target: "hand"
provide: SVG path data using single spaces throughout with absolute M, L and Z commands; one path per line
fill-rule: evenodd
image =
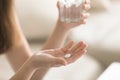
M 62 22 L 60 20 L 60 8 L 59 3 L 58 1 L 57 5 L 59 12 L 59 18 L 57 23 L 58 25 L 58 27 L 63 27 L 63 28 L 68 30 L 75 27 L 79 25 L 85 24 L 86 22 L 87 17 L 88 18 L 90 14 L 86 12 L 90 9 L 91 5 L 90 4 L 90 0 L 85 0 L 85 2 L 83 2 L 82 6 L 82 10 L 83 8 L 81 15 L 80 13 L 81 21 L 75 23 L 74 21 L 74 23 L 70 23 Z M 73 13 L 73 15 L 74 15 L 74 14 Z
M 32 57 L 34 57 L 34 65 L 39 68 L 40 67 L 57 67 L 72 63 L 73 62 L 75 61 L 83 55 L 86 51 L 86 49 L 87 45 L 83 42 L 79 42 L 78 44 L 74 45 L 74 42 L 72 41 L 70 42 L 65 46 L 62 48 L 57 49 L 53 49 L 41 51 L 36 54 Z M 72 55 L 70 58 L 65 58 L 65 55 L 68 54 L 68 53 Z

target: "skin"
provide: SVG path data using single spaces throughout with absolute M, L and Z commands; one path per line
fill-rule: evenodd
M 84 42 L 80 42 L 74 46 L 72 45 L 74 44 L 72 40 L 71 42 L 70 42 L 65 46 L 63 48 L 53 49 L 41 51 L 34 55 L 24 63 L 24 64 L 16 73 L 10 80 L 29 80 L 31 76 L 35 71 L 37 69 L 41 67 L 49 68 L 54 67 L 58 67 L 67 65 L 75 61 L 83 55 L 86 51 L 86 47 L 87 47 L 85 43 Z M 68 53 L 70 53 L 73 55 L 69 58 L 65 58 L 64 55 Z
M 74 42 L 73 41 L 69 42 L 67 46 L 62 47 L 64 44 L 68 34 L 70 30 L 74 28 L 79 25 L 87 23 L 86 22 L 86 18 L 89 16 L 88 13 L 80 14 L 80 17 L 82 14 L 82 19 L 80 22 L 76 23 L 65 23 L 60 21 L 59 18 L 56 24 L 56 26 L 53 32 L 46 43 L 45 44 L 40 52 L 34 55 L 33 54 L 30 49 L 28 44 L 23 34 L 18 21 L 15 10 L 13 8 L 11 17 L 13 17 L 14 25 L 14 26 L 16 29 L 18 36 L 15 41 L 16 43 L 10 50 L 5 53 L 7 53 L 6 56 L 12 67 L 16 73 L 10 80 L 42 80 L 44 76 L 49 69 L 49 68 L 53 67 L 57 67 L 69 64 L 75 61 L 79 58 L 86 52 L 86 48 L 87 46 L 84 42 L 80 42 L 74 46 L 73 47 Z M 90 8 L 90 1 L 88 0 L 86 1 L 85 1 L 83 5 L 83 9 L 86 11 Z M 62 56 L 68 53 L 68 52 L 72 54 L 73 55 L 72 57 L 67 59 Z M 59 11 L 59 6 L 57 3 L 57 5 Z

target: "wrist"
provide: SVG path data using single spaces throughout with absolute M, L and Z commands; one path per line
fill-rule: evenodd
M 32 57 L 26 61 L 26 65 L 28 66 L 31 71 L 33 71 L 37 69 L 34 65 L 33 66 L 34 61 Z
M 37 69 L 39 67 L 36 66 L 36 62 L 35 55 L 34 55 L 29 59 L 28 64 L 30 67 L 31 65 L 31 69 Z
M 57 29 L 58 27 L 60 31 L 61 30 L 64 32 L 69 32 L 70 30 L 69 26 L 64 25 L 64 23 L 59 20 L 58 20 L 56 25 Z
M 45 67 L 45 68 L 49 68 L 51 66 L 47 66 L 46 64 L 46 67 L 44 62 L 43 64 L 44 60 L 40 59 L 43 57 L 40 58 L 38 55 L 34 55 L 30 58 L 30 62 L 31 68 L 36 70 L 37 69 Z
M 35 67 L 34 69 L 31 63 L 31 60 L 29 58 L 21 67 L 10 80 L 19 80 L 17 79 L 22 80 L 28 80 L 28 78 L 29 78 L 34 74 L 35 70 Z

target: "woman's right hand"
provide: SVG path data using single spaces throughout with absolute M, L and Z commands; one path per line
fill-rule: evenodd
M 65 46 L 62 48 L 56 49 L 52 49 L 41 51 L 32 56 L 30 60 L 32 61 L 32 66 L 36 67 L 34 68 L 47 67 L 58 67 L 66 65 L 72 63 L 82 56 L 85 52 L 86 54 L 86 49 L 87 45 L 83 42 L 82 41 L 75 45 L 74 46 L 74 42 L 72 41 L 70 42 Z M 67 58 L 65 58 L 65 55 L 69 53 L 70 55 L 71 53 L 71 57 Z

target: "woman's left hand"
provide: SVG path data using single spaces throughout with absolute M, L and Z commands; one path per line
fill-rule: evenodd
M 68 23 L 60 21 L 60 16 L 59 17 L 58 22 L 57 23 L 58 27 L 63 27 L 63 29 L 67 29 L 68 30 L 72 28 L 74 28 L 80 25 L 85 24 L 86 24 L 86 21 L 90 14 L 87 12 L 91 7 L 90 2 L 90 0 L 85 0 L 82 5 L 82 8 L 83 10 L 81 14 L 80 13 L 81 21 L 72 23 Z M 59 12 L 60 12 L 59 2 L 58 1 L 57 5 Z M 58 14 L 60 15 L 60 13 Z
M 39 52 L 42 53 L 47 54 L 52 56 L 58 58 L 64 59 L 66 62 L 66 64 L 69 64 L 74 62 L 78 59 L 85 53 L 86 53 L 87 44 L 82 41 L 81 41 L 75 45 L 74 46 L 74 42 L 72 41 L 70 41 L 67 45 L 62 48 L 57 49 L 53 49 L 41 51 Z M 39 56 L 39 53 L 38 54 Z

